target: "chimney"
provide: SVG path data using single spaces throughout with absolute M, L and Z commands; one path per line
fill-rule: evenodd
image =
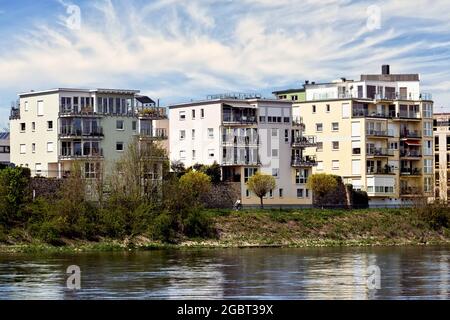
M 389 75 L 390 73 L 390 66 L 388 65 L 382 65 L 382 75 Z
M 305 80 L 305 84 L 308 85 L 309 84 L 309 80 Z

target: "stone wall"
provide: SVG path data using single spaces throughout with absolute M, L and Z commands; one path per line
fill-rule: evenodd
M 240 183 L 228 183 L 223 182 L 225 183 L 221 183 L 213 185 L 209 193 L 205 194 L 202 198 L 204 205 L 208 208 L 232 208 L 237 199 L 240 199 L 241 197 Z
M 47 178 L 39 177 L 31 178 L 30 184 L 30 188 L 32 193 L 36 197 L 54 198 L 57 194 L 61 186 L 62 186 L 63 180 L 59 179 Z

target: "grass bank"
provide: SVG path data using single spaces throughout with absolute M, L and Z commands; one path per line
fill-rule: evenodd
M 169 244 L 153 241 L 143 236 L 121 239 L 101 239 L 97 242 L 67 240 L 63 241 L 65 245 L 56 247 L 32 239 L 26 242 L 4 244 L 0 246 L 0 252 L 37 252 L 41 251 L 60 252 L 138 250 L 146 250 L 168 248 L 178 249 L 193 248 L 263 247 L 302 247 L 337 246 L 382 246 L 405 245 L 425 245 L 450 244 L 450 229 L 446 226 L 437 227 L 428 221 L 415 210 L 411 209 L 386 209 L 340 210 L 303 209 L 301 210 L 245 210 L 237 212 L 229 210 L 205 210 L 206 214 L 211 218 L 215 231 L 215 236 L 205 239 L 198 239 L 180 238 L 177 243 Z

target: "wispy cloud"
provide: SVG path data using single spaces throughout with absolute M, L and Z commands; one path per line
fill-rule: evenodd
M 314 1 L 222 0 L 203 0 L 179 1 L 175 0 L 133 1 L 92 0 L 81 4 L 82 22 L 80 31 L 66 28 L 67 13 L 64 6 L 72 4 L 67 0 L 58 0 L 59 7 L 47 20 L 34 24 L 32 29 L 14 36 L 13 46 L 0 53 L 0 98 L 11 97 L 18 91 L 64 86 L 88 87 L 92 86 L 125 87 L 139 88 L 166 103 L 202 97 L 210 93 L 235 90 L 258 90 L 269 93 L 271 89 L 298 85 L 305 80 L 328 80 L 343 76 L 356 77 L 361 73 L 378 72 L 381 64 L 390 62 L 394 72 L 421 72 L 425 88 L 433 91 L 437 104 L 447 104 L 450 72 L 450 31 L 447 13 L 450 9 L 448 0 L 416 1 L 413 7 L 408 1 L 361 1 L 339 0 Z M 367 7 L 374 4 L 379 5 L 381 12 L 381 28 L 372 30 L 367 25 Z

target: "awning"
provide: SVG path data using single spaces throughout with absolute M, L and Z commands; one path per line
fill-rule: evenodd
M 408 140 L 407 140 L 404 142 L 408 145 L 413 146 L 420 146 L 422 145 L 420 141 Z

